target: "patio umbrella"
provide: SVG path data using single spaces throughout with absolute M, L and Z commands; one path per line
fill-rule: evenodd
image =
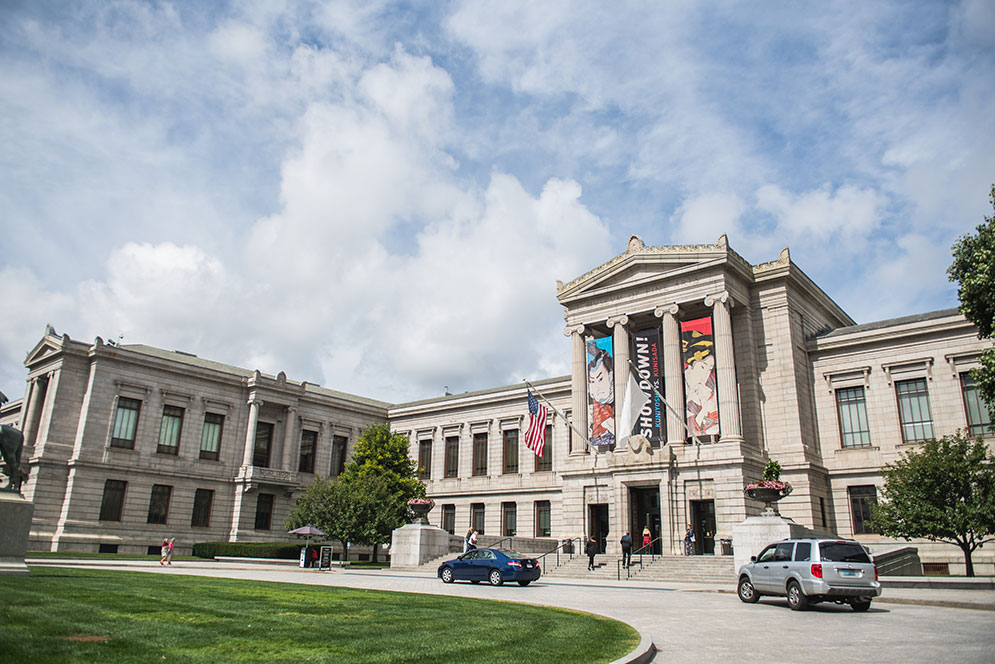
M 288 531 L 288 534 L 292 534 L 306 537 L 306 542 L 308 546 L 310 543 L 310 538 L 313 536 L 322 536 L 326 534 L 325 532 L 308 524 L 308 525 Z

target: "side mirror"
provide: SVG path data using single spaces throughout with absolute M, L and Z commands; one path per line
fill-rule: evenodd
M 751 562 L 756 562 L 758 556 L 754 555 L 750 557 Z

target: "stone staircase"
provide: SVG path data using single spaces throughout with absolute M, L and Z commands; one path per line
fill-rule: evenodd
M 733 556 L 682 556 L 666 555 L 654 557 L 643 556 L 642 565 L 638 565 L 638 556 L 634 556 L 633 564 L 627 577 L 626 570 L 621 569 L 621 579 L 631 581 L 657 581 L 729 584 L 734 586 L 736 581 Z M 595 556 L 595 571 L 587 571 L 588 556 L 578 555 L 554 569 L 544 569 L 544 576 L 553 577 L 569 577 L 617 580 L 619 575 L 618 556 L 601 555 Z

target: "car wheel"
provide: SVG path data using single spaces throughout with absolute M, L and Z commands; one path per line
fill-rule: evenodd
M 850 600 L 850 604 L 852 609 L 857 612 L 864 612 L 868 610 L 871 604 L 871 600 L 868 598 L 854 598 Z
M 751 582 L 747 577 L 742 577 L 738 586 L 738 595 L 742 602 L 747 603 L 755 603 L 759 600 L 760 596 Z
M 798 583 L 792 580 L 787 587 L 787 596 L 789 607 L 793 610 L 799 611 L 807 609 L 808 604 L 808 600 Z
M 521 586 L 528 586 L 531 582 L 531 580 L 519 580 L 518 583 Z
M 502 575 L 500 571 L 496 569 L 490 571 L 488 578 L 489 583 L 495 586 L 499 586 L 503 584 L 503 579 Z
M 442 582 L 447 583 L 453 583 L 454 579 L 454 574 L 452 569 L 448 567 L 444 567 L 441 573 Z

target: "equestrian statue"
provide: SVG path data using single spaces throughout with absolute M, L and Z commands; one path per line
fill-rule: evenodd
M 11 425 L 0 425 L 0 457 L 5 468 L 5 472 L 10 479 L 6 486 L 0 489 L 19 493 L 22 482 L 26 479 L 28 474 L 21 466 L 21 457 L 24 439 L 21 431 Z

